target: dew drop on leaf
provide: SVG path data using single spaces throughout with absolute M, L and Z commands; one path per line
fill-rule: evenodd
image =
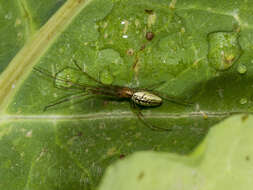
M 100 80 L 103 84 L 107 84 L 108 85 L 112 84 L 113 80 L 113 77 L 110 72 L 106 69 L 100 73 Z
M 237 67 L 237 71 L 241 74 L 245 74 L 247 71 L 247 67 L 245 65 L 241 64 Z
M 60 88 L 64 87 L 68 88 L 66 87 L 70 87 L 74 84 L 72 83 L 77 83 L 79 81 L 79 77 L 80 77 L 75 70 L 74 70 L 70 68 L 65 68 L 67 69 L 64 69 L 60 71 L 56 74 L 55 86 Z
M 242 104 L 242 105 L 247 103 L 248 102 L 247 98 L 241 98 L 240 100 L 240 104 Z
M 209 33 L 208 36 L 208 43 L 209 47 L 208 52 L 208 58 L 210 65 L 216 69 L 217 70 L 225 70 L 230 68 L 238 59 L 242 53 L 242 52 L 238 39 L 239 36 L 238 33 L 232 32 L 215 32 L 213 33 Z

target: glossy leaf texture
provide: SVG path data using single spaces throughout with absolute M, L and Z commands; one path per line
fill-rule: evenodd
M 157 0 L 105 0 L 33 1 L 0 1 L 0 21 L 1 25 L 0 50 L 0 127 L 0 189 L 96 189 L 106 168 L 115 161 L 123 158 L 137 151 L 159 151 L 183 155 L 186 160 L 192 158 L 188 155 L 200 144 L 212 126 L 229 116 L 239 113 L 250 114 L 252 110 L 253 79 L 252 30 L 252 11 L 253 3 L 249 1 L 235 1 L 183 0 L 177 1 Z M 146 121 L 152 125 L 167 128 L 171 131 L 153 131 L 142 123 L 132 111 L 128 101 L 120 101 L 109 98 L 87 97 L 76 98 L 43 111 L 45 107 L 66 97 L 74 96 L 78 91 L 69 88 L 69 81 L 89 85 L 97 85 L 78 70 L 75 62 L 92 77 L 107 85 L 126 86 L 132 88 L 148 89 L 156 86 L 155 91 L 164 98 L 163 104 L 158 107 L 141 109 Z M 36 72 L 33 68 L 43 69 L 50 73 L 67 79 L 68 81 L 55 81 L 52 77 Z M 173 97 L 180 102 L 186 101 L 193 103 L 189 107 L 168 101 L 166 97 Z M 222 138 L 227 139 L 225 132 Z

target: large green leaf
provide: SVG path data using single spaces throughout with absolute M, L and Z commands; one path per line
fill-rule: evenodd
M 0 1 L 1 38 L 0 47 L 0 68 L 2 72 L 0 80 L 0 188 L 9 189 L 95 189 L 106 167 L 114 161 L 137 151 L 150 150 L 189 154 L 205 136 L 211 126 L 232 114 L 252 111 L 252 78 L 253 74 L 252 61 L 252 31 L 251 22 L 253 2 L 247 1 L 194 1 L 184 0 L 180 1 L 130 0 L 115 1 L 109 0 L 70 0 L 63 4 L 64 1 Z M 74 60 L 92 76 L 104 83 L 139 88 L 145 88 L 163 82 L 156 90 L 164 96 L 172 96 L 193 102 L 193 106 L 183 106 L 166 101 L 159 107 L 142 110 L 147 122 L 157 126 L 166 128 L 172 131 L 153 131 L 138 120 L 131 110 L 128 102 L 95 98 L 75 100 L 55 106 L 43 113 L 43 108 L 63 96 L 68 95 L 73 91 L 55 88 L 54 80 L 35 72 L 33 66 L 43 68 L 53 73 L 60 71 L 67 67 L 74 67 Z M 76 80 L 79 76 L 74 73 L 72 77 Z M 147 33 L 155 35 L 147 37 Z
M 203 143 L 189 156 L 181 156 L 173 154 L 164 153 L 146 152 L 137 153 L 132 156 L 109 167 L 99 189 L 102 190 L 129 190 L 151 190 L 155 189 L 164 190 L 172 189 L 177 190 L 184 190 L 201 189 L 210 190 L 214 189 L 218 190 L 229 189 L 251 189 L 253 184 L 252 179 L 253 175 L 252 170 L 252 157 L 253 151 L 252 146 L 253 142 L 252 137 L 253 127 L 252 129 L 253 116 L 241 115 L 230 118 L 212 128 Z
M 1 34 L 0 39 L 0 72 L 2 72 L 11 60 L 24 44 L 25 42 L 29 40 L 36 31 L 43 25 L 47 22 L 47 21 L 53 14 L 65 1 L 65 0 L 52 1 L 48 0 L 40 1 L 27 0 L 23 0 L 19 1 L 11 0 L 6 1 L 2 0 L 0 3 L 0 26 L 1 24 L 0 31 Z

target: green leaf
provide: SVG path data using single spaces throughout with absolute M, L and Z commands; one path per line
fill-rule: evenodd
M 72 0 L 66 1 L 52 0 L 34 1 L 24 0 L 0 2 L 0 73 L 0 189 L 96 189 L 105 169 L 115 161 L 135 152 L 148 150 L 188 154 L 203 140 L 210 127 L 229 116 L 238 113 L 252 113 L 252 78 L 253 74 L 252 61 L 252 10 L 253 4 L 249 1 L 217 1 L 201 0 L 193 1 L 185 0 L 177 1 L 159 0 Z M 77 97 L 77 91 L 68 89 L 75 83 L 96 84 L 75 68 L 75 62 L 90 75 L 104 84 L 146 89 L 156 86 L 155 91 L 163 97 L 163 104 L 158 107 L 142 109 L 145 121 L 152 125 L 168 129 L 170 131 L 153 131 L 141 122 L 131 110 L 129 101 L 120 101 L 104 97 L 98 98 L 90 96 Z M 33 68 L 43 69 L 50 75 L 62 77 L 68 81 L 55 80 L 47 75 L 36 72 Z M 168 97 L 173 97 L 180 102 L 184 101 L 193 102 L 192 106 L 186 106 L 167 101 Z M 48 106 L 63 100 L 63 96 L 72 100 L 53 106 Z M 47 111 L 43 111 L 47 105 Z M 227 138 L 225 133 L 223 139 Z
M 66 0 L 50 1 L 52 0 L 45 0 L 37 2 L 32 0 L 22 0 L 20 1 L 10 0 L 8 1 L 4 1 L 0 2 L 0 25 L 1 23 L 0 31 L 1 35 L 0 36 L 0 42 L 1 40 L 0 47 L 0 73 L 3 71 L 11 60 L 23 46 L 41 26 L 45 24 L 47 21 L 55 12 Z
M 149 190 L 157 189 L 161 190 L 170 189 L 185 189 L 189 190 L 194 189 L 214 189 L 218 190 L 227 189 L 250 189 L 253 184 L 252 180 L 253 175 L 251 171 L 252 167 L 253 143 L 252 137 L 253 127 L 252 129 L 253 116 L 241 115 L 234 116 L 224 121 L 212 128 L 206 138 L 197 148 L 193 153 L 188 156 L 180 156 L 176 154 L 166 153 L 157 153 L 151 151 L 136 153 L 121 161 L 119 161 L 108 168 L 100 186 L 100 190 L 128 189 Z

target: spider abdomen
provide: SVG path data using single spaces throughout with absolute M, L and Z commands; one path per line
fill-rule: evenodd
M 138 91 L 140 92 L 135 92 L 132 96 L 131 98 L 133 102 L 134 102 L 139 105 L 144 106 L 158 106 L 162 103 L 162 99 L 158 96 L 149 92 L 145 91 Z

